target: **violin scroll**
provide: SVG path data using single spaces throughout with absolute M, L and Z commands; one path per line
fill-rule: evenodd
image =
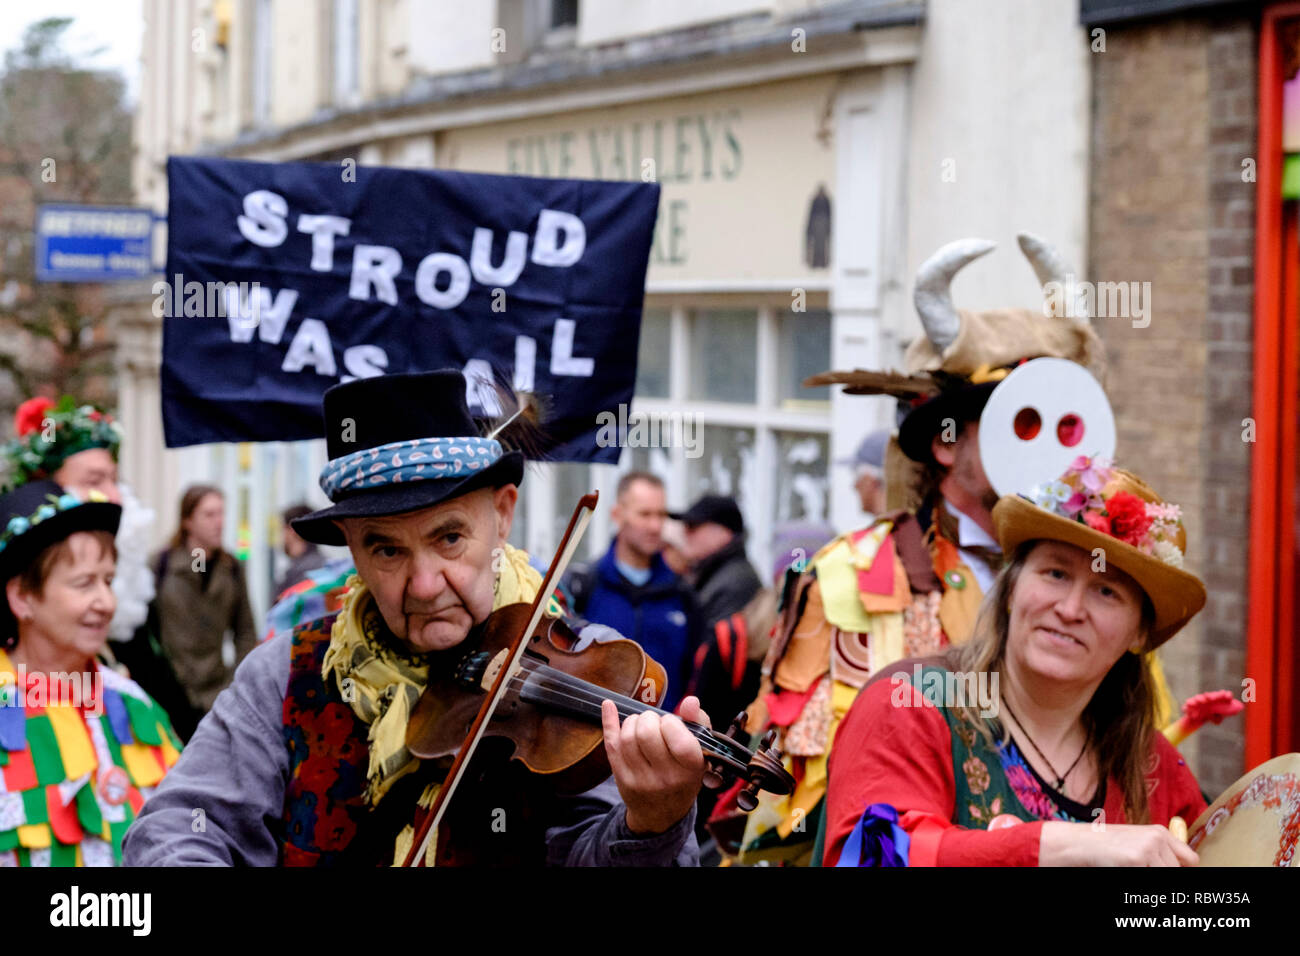
M 726 750 L 716 750 L 710 755 L 706 755 L 706 771 L 703 782 L 704 786 L 715 790 L 720 788 L 728 777 L 742 777 L 748 783 L 736 796 L 737 807 L 747 813 L 756 808 L 759 790 L 784 795 L 794 791 L 795 781 L 783 766 L 781 752 L 775 745 L 776 730 L 771 730 L 763 737 L 759 747 L 751 754 L 737 741 L 747 722 L 747 712 L 741 711 L 732 721 L 725 735 L 712 734 L 713 742 L 725 746 Z M 748 762 L 743 764 L 735 758 L 741 755 L 749 756 Z
M 704 787 L 711 790 L 720 790 L 725 783 L 727 771 L 726 765 L 721 761 L 706 757 L 706 771 L 702 782 Z M 747 711 L 740 711 L 733 720 L 723 736 L 732 740 L 740 740 L 739 735 L 743 732 L 748 716 Z
M 748 766 L 748 785 L 737 794 L 737 806 L 743 811 L 748 813 L 757 807 L 759 790 L 764 790 L 779 794 L 789 794 L 793 789 L 794 781 L 782 765 L 780 751 L 775 746 L 776 730 L 769 730 L 763 737 Z

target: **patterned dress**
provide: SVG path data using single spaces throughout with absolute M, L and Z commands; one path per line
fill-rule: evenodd
M 23 687 L 7 655 L 0 650 L 0 866 L 120 866 L 123 837 L 150 794 L 179 757 L 180 744 L 164 711 L 134 682 L 97 663 L 80 689 L 55 691 L 43 675 L 24 675 Z

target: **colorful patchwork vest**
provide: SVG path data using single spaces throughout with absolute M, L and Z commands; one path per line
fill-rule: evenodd
M 92 672 L 93 686 L 77 699 L 70 686 L 46 681 L 43 675 L 26 675 L 25 687 L 18 687 L 19 675 L 4 652 L 0 650 L 0 866 L 120 866 L 123 837 L 149 795 L 179 758 L 180 744 L 164 711 L 133 681 L 102 665 Z
M 283 735 L 290 759 L 283 814 L 282 863 L 286 866 L 350 865 L 363 866 L 392 865 L 396 836 L 407 823 L 418 824 L 424 811 L 416 812 L 416 800 L 429 782 L 440 780 L 447 767 L 430 762 L 396 782 L 376 808 L 365 802 L 366 775 L 369 762 L 368 729 L 341 696 L 334 681 L 323 680 L 322 667 L 336 614 L 300 626 L 293 632 L 289 678 L 283 709 Z M 476 830 L 481 836 L 473 863 L 487 865 L 537 864 L 544 861 L 545 841 L 540 821 L 546 818 L 547 801 L 535 789 L 522 785 L 515 770 L 498 764 L 487 773 L 474 773 L 477 757 L 439 831 L 452 827 L 458 834 Z M 440 866 L 472 862 L 440 838 L 438 860 Z

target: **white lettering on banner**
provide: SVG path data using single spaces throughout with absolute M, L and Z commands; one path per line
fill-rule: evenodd
M 288 213 L 287 203 L 279 194 L 266 190 L 258 190 L 245 195 L 243 204 L 244 215 L 237 217 L 237 225 L 242 235 L 251 242 L 262 247 L 276 247 L 282 244 L 288 233 L 286 218 Z
M 537 232 L 534 238 L 532 261 L 540 265 L 567 267 L 577 262 L 585 249 L 585 227 L 581 219 L 571 213 L 543 208 L 539 216 Z M 558 243 L 558 237 L 561 232 L 564 236 L 563 246 Z
M 536 340 L 529 336 L 517 335 L 515 341 L 515 365 L 513 381 L 513 386 L 517 392 L 534 392 L 535 385 Z
M 287 322 L 298 297 L 297 291 L 290 289 L 280 289 L 273 297 L 270 290 L 259 285 L 249 289 L 243 284 L 227 283 L 224 289 L 225 308 L 230 328 L 231 340 L 235 342 L 250 342 L 255 326 L 261 341 L 276 344 L 280 342 Z
M 342 381 L 347 382 L 359 378 L 372 377 L 382 375 L 388 364 L 386 352 L 378 346 L 366 344 L 350 347 L 344 351 L 343 361 L 348 373 L 342 376 Z
M 436 308 L 449 309 L 458 306 L 467 296 L 470 286 L 470 269 L 462 258 L 453 254 L 440 252 L 428 255 L 421 260 L 415 275 L 415 291 L 421 301 Z M 436 287 L 438 276 L 445 271 L 449 275 L 448 289 L 440 290 Z
M 354 249 L 353 265 L 349 293 L 350 298 L 363 301 L 369 299 L 370 287 L 374 286 L 376 296 L 382 301 L 390 305 L 396 305 L 398 300 L 394 279 L 401 270 L 402 262 L 401 257 L 397 250 L 387 246 L 359 244 Z
M 329 272 L 333 267 L 334 235 L 348 236 L 350 229 L 350 219 L 329 215 L 308 215 L 304 214 L 299 216 L 297 227 L 300 232 L 312 234 L 312 257 L 309 266 L 315 271 Z
M 525 265 L 527 257 L 527 235 L 513 230 L 508 233 L 504 260 L 498 268 L 491 264 L 493 232 L 487 228 L 475 228 L 470 259 L 470 265 L 475 279 L 484 285 L 504 287 L 510 286 L 517 280 Z
M 498 290 L 514 285 L 530 261 L 540 266 L 566 268 L 578 263 L 586 249 L 586 228 L 579 216 L 559 210 L 543 209 L 539 215 L 530 253 L 527 233 L 507 230 L 501 263 L 493 265 L 494 231 L 484 227 L 475 227 L 468 259 L 450 251 L 435 251 L 421 259 L 414 276 L 414 291 L 420 302 L 443 311 L 455 308 L 467 298 L 473 281 Z M 207 283 L 219 289 L 218 300 L 224 303 L 232 343 L 252 343 L 254 327 L 261 342 L 280 344 L 299 298 L 299 291 L 287 287 L 275 291 L 260 285 Z M 349 299 L 398 305 L 397 278 L 404 264 L 398 249 L 386 245 L 358 243 L 353 247 L 348 292 Z M 270 190 L 255 190 L 243 196 L 243 213 L 235 219 L 242 237 L 259 247 L 274 248 L 282 245 L 289 234 L 289 207 L 283 196 Z M 331 378 L 339 375 L 328 326 L 319 319 L 305 316 L 296 331 L 282 361 L 281 371 L 299 373 L 309 370 Z M 324 213 L 300 213 L 295 221 L 297 231 L 311 236 L 311 270 L 330 273 L 335 263 L 336 237 L 350 237 L 352 219 Z M 550 349 L 550 374 L 589 378 L 594 373 L 595 359 L 573 355 L 577 324 L 569 318 L 556 319 Z M 464 365 L 468 403 L 491 415 L 501 414 L 492 365 L 484 359 L 471 359 Z M 343 382 L 383 374 L 390 364 L 386 350 L 374 344 L 357 344 L 342 351 Z M 512 382 L 515 388 L 529 392 L 535 387 L 538 341 L 532 336 L 516 334 Z M 197 291 L 192 313 L 188 300 L 182 314 L 192 317 L 211 316 L 213 309 L 200 306 Z M 171 291 L 174 306 L 180 306 L 181 276 Z M 438 287 L 444 273 L 447 277 L 446 288 Z M 169 315 L 181 315 L 182 309 L 174 307 Z
M 318 374 L 334 377 L 337 373 L 331 342 L 327 328 L 320 320 L 312 318 L 304 318 L 290 345 L 281 369 L 287 372 L 299 372 L 310 364 Z
M 587 377 L 592 376 L 594 369 L 594 359 L 589 357 L 577 358 L 573 357 L 573 351 L 576 323 L 571 319 L 557 318 L 553 337 L 551 353 L 551 374 Z

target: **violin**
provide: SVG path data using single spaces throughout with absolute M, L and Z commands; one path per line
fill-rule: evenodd
M 503 742 L 511 760 L 550 783 L 556 792 L 575 794 L 592 788 L 611 773 L 603 742 L 601 701 L 613 700 L 621 720 L 638 713 L 668 714 L 656 706 L 667 689 L 666 671 L 630 639 L 583 644 L 565 620 L 543 616 L 544 603 L 571 558 L 597 500 L 595 492 L 580 500 L 554 560 L 532 604 L 511 604 L 495 610 L 446 667 L 433 671 L 408 723 L 406 746 L 413 755 L 428 761 L 456 755 L 446 780 L 417 832 L 404 866 L 422 858 L 474 751 L 485 737 Z M 756 807 L 758 791 L 791 794 L 796 783 L 783 766 L 771 731 L 753 752 L 734 738 L 745 727 L 743 711 L 724 734 L 697 723 L 683 721 L 703 749 L 707 768 L 704 784 L 715 790 L 734 778 L 747 781 L 736 802 L 746 812 Z

